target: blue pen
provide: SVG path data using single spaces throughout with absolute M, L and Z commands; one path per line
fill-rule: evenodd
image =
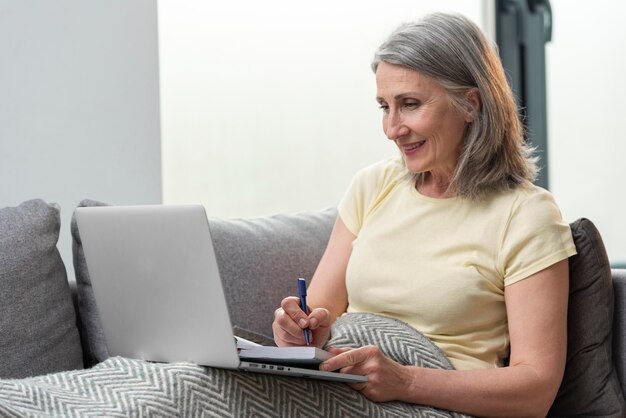
M 298 290 L 300 301 L 300 306 L 304 313 L 308 315 L 308 312 L 306 300 L 306 282 L 304 278 L 298 278 Z M 310 345 L 310 331 L 307 327 L 304 330 L 305 341 L 307 346 Z

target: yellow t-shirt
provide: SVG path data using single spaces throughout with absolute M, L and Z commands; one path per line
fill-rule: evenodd
M 431 339 L 449 358 L 458 370 L 501 366 L 509 351 L 509 338 L 504 296 L 504 288 L 576 253 L 569 225 L 562 220 L 560 212 L 551 194 L 539 187 L 529 185 L 498 194 L 479 204 L 461 198 L 435 199 L 420 194 L 409 179 L 399 157 L 374 164 L 358 172 L 339 206 L 339 215 L 349 230 L 356 235 L 346 273 L 348 296 L 348 312 L 369 312 L 390 316 L 406 322 Z

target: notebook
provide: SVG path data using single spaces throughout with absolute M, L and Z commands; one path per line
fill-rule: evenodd
M 313 346 L 283 347 L 265 346 L 255 343 L 238 336 L 235 336 L 237 350 L 241 359 L 259 361 L 267 363 L 275 363 L 283 365 L 296 365 L 310 367 L 317 367 L 322 362 L 334 356 L 327 351 Z
M 207 216 L 202 205 L 145 205 L 141 206 L 110 206 L 77 208 L 75 214 L 90 277 L 109 354 L 158 362 L 191 362 L 206 366 L 346 382 L 365 382 L 368 377 L 299 367 L 276 358 L 269 362 L 250 361 L 239 357 L 212 242 Z

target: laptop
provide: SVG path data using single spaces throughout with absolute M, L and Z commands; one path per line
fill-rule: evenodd
M 273 363 L 260 363 L 241 359 L 238 354 L 212 241 L 206 213 L 202 205 L 146 205 L 142 206 L 113 206 L 76 208 L 75 215 L 109 354 L 158 362 L 192 362 L 205 366 L 345 382 L 365 382 L 368 377 Z

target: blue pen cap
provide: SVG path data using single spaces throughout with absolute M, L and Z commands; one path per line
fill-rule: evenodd
M 299 295 L 302 296 L 306 296 L 306 282 L 304 278 L 299 278 L 298 281 L 298 287 Z

